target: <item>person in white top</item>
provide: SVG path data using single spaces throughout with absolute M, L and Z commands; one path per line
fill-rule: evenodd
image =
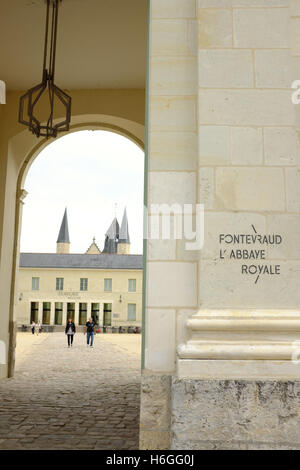
M 41 324 L 39 320 L 38 322 L 35 326 L 35 331 L 37 335 L 39 335 L 41 328 Z

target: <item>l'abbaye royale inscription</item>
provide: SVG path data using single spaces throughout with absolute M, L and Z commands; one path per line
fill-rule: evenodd
M 255 277 L 255 283 L 257 283 L 261 276 L 269 276 L 280 275 L 280 264 L 272 264 L 267 261 L 267 258 L 270 258 L 272 246 L 282 244 L 282 236 L 278 234 L 259 234 L 252 224 L 253 233 L 243 234 L 219 233 L 219 241 L 220 247 L 219 256 L 221 260 L 229 259 L 241 263 L 241 274 L 253 276 Z

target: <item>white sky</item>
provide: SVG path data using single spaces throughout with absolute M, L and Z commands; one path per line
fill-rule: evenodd
M 119 223 L 121 224 L 124 208 L 127 207 L 131 245 L 131 253 L 142 253 L 143 237 L 143 196 L 144 174 L 144 153 L 131 141 L 117 134 L 105 131 L 79 131 L 56 140 L 45 148 L 34 161 L 28 173 L 25 183 L 25 188 L 28 192 L 23 209 L 21 241 L 20 252 L 40 252 L 55 253 L 58 234 L 65 208 L 67 207 L 71 246 L 70 253 L 85 253 L 92 242 L 94 235 L 101 252 L 104 244 L 104 236 L 116 213 Z

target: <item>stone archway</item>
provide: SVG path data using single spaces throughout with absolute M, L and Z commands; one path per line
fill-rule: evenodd
M 6 292 L 6 299 L 2 299 L 1 303 L 4 301 L 8 307 L 9 315 L 8 321 L 9 325 L 9 334 L 7 339 L 8 349 L 6 371 L 0 375 L 4 376 L 12 377 L 14 372 L 16 336 L 15 301 L 17 290 L 17 285 L 19 257 L 19 246 L 23 200 L 26 193 L 23 188 L 25 179 L 28 171 L 31 165 L 35 159 L 46 146 L 50 144 L 54 140 L 38 139 L 27 131 L 23 131 L 10 139 L 8 147 L 8 151 L 7 186 L 11 189 L 6 198 L 5 216 L 8 222 L 6 231 L 3 235 L 2 250 L 3 244 L 13 241 L 13 245 L 7 250 L 6 269 L 10 269 L 11 275 L 11 285 L 10 292 Z M 84 130 L 107 130 L 121 135 L 131 140 L 144 151 L 144 126 L 139 123 L 115 116 L 92 114 L 94 115 L 83 115 L 73 116 L 70 132 L 76 132 Z M 10 217 L 12 213 L 15 217 Z

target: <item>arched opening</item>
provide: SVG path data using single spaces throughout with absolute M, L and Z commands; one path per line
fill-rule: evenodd
M 9 345 L 7 353 L 7 373 L 10 378 L 14 373 L 16 338 L 17 326 L 15 304 L 17 300 L 17 289 L 18 271 L 20 252 L 20 239 L 22 215 L 23 201 L 26 191 L 24 194 L 24 185 L 26 177 L 31 165 L 43 149 L 50 145 L 51 141 L 44 139 L 40 139 L 37 141 L 35 137 L 24 130 L 10 139 L 8 150 L 10 165 L 7 172 L 7 181 L 12 186 L 16 186 L 16 190 L 12 197 L 9 198 L 9 204 L 6 209 L 7 214 L 12 213 L 14 204 L 15 218 L 10 218 L 11 228 L 10 232 L 15 234 L 13 235 L 14 242 L 12 247 L 13 251 L 12 256 L 12 273 L 10 289 L 9 322 Z M 69 133 L 85 130 L 107 130 L 125 137 L 134 142 L 139 148 L 144 149 L 144 142 L 145 130 L 144 125 L 137 122 L 115 116 L 107 115 L 81 115 L 72 117 L 72 125 Z M 147 165 L 145 166 L 144 180 L 146 181 Z M 146 196 L 146 191 L 144 194 L 144 204 Z M 6 242 L 9 243 L 9 236 Z
M 79 265 L 88 269 L 97 269 L 99 260 L 99 273 L 106 269 L 119 270 L 121 277 L 119 286 L 113 288 L 115 298 L 110 320 L 102 311 L 99 327 L 127 328 L 134 326 L 140 329 L 142 317 L 141 307 L 142 303 L 141 294 L 138 299 L 138 310 L 132 326 L 127 320 L 121 294 L 126 293 L 125 278 L 135 266 L 142 269 L 143 233 L 143 191 L 144 153 L 137 146 L 126 138 L 107 131 L 78 131 L 55 141 L 41 151 L 37 159 L 33 161 L 24 184 L 24 192 L 28 193 L 23 216 L 23 233 L 21 237 L 20 280 L 18 287 L 16 307 L 16 319 L 19 327 L 25 328 L 32 322 L 42 321 L 44 327 L 61 325 L 66 321 L 55 322 L 55 302 L 51 302 L 54 293 L 47 287 L 47 298 L 42 299 L 46 284 L 39 285 L 38 270 L 48 268 L 79 269 Z M 98 308 L 97 319 L 103 306 L 92 301 L 91 296 L 101 296 L 100 285 L 95 285 L 94 290 L 80 302 L 71 303 L 78 316 L 78 307 L 88 307 L 84 310 L 90 313 Z M 61 305 L 61 300 L 74 300 L 71 295 L 79 297 L 79 287 L 71 280 L 60 287 L 55 287 L 59 295 L 55 300 Z M 56 253 L 60 254 L 69 253 L 65 260 L 55 256 L 55 244 L 62 215 L 65 208 L 69 208 L 64 220 L 65 224 L 61 229 L 67 232 L 66 246 L 62 243 L 57 244 Z M 56 272 L 56 280 L 63 281 L 64 273 Z M 90 256 L 80 256 L 80 254 L 101 255 L 96 261 Z M 107 254 L 129 255 L 110 258 Z M 136 286 L 131 285 L 129 292 L 136 292 Z M 104 238 L 108 232 L 110 240 Z M 115 221 L 115 226 L 111 228 L 112 221 Z M 46 311 L 42 315 L 44 303 Z M 41 311 L 38 315 L 38 305 Z M 142 278 L 141 271 L 138 278 Z
M 53 294 L 50 298 L 51 301 L 49 306 L 48 299 L 39 298 L 39 306 L 42 310 L 41 324 L 45 323 L 44 327 L 45 336 L 49 337 L 52 333 L 46 333 L 45 331 L 51 327 L 51 320 L 49 323 L 49 315 L 54 315 L 54 326 L 57 331 L 57 335 L 62 337 L 58 340 L 62 342 L 63 348 L 67 347 L 65 338 L 63 338 L 63 332 L 61 332 L 59 326 L 63 328 L 63 322 L 59 318 L 60 313 L 65 315 L 65 317 L 72 313 L 70 304 L 77 304 L 75 309 L 76 311 L 78 326 L 78 335 L 83 335 L 82 331 L 83 323 L 83 317 L 91 315 L 95 316 L 101 332 L 99 335 L 99 344 L 101 340 L 101 355 L 103 359 L 102 368 L 100 365 L 100 370 L 104 369 L 106 375 L 111 373 L 108 371 L 113 369 L 113 363 L 116 364 L 116 358 L 119 357 L 127 358 L 127 362 L 122 365 L 120 363 L 115 369 L 121 381 L 117 387 L 115 384 L 110 387 L 110 396 L 112 389 L 116 391 L 119 400 L 118 409 L 113 410 L 113 402 L 110 402 L 109 396 L 105 397 L 107 398 L 106 404 L 111 407 L 110 414 L 107 418 L 106 422 L 109 427 L 110 418 L 113 418 L 114 412 L 119 412 L 117 419 L 121 418 L 119 424 L 122 425 L 122 399 L 126 403 L 126 407 L 134 411 L 133 415 L 135 416 L 135 422 L 127 423 L 126 428 L 135 426 L 135 430 L 131 436 L 129 434 L 129 443 L 125 443 L 121 440 L 113 445 L 118 446 L 126 446 L 123 448 L 129 448 L 127 447 L 138 448 L 138 427 L 139 405 L 139 394 L 140 360 L 139 354 L 135 354 L 140 343 L 135 341 L 135 344 L 125 344 L 124 340 L 126 335 L 132 338 L 137 338 L 137 335 L 124 333 L 126 334 L 121 335 L 119 333 L 113 334 L 111 332 L 111 327 L 119 328 L 119 326 L 123 326 L 123 331 L 127 331 L 125 327 L 132 326 L 141 326 L 142 322 L 142 300 L 140 294 L 139 308 L 138 306 L 139 311 L 137 313 L 139 317 L 137 322 L 133 322 L 133 325 L 125 325 L 117 325 L 117 319 L 113 318 L 114 312 L 113 305 L 109 305 L 110 309 L 106 305 L 104 310 L 104 304 L 113 304 L 115 302 L 104 302 L 103 300 L 98 303 L 94 297 L 90 302 L 79 302 L 80 298 L 72 302 L 72 300 L 66 299 L 65 306 L 62 307 L 63 312 L 59 312 L 59 307 L 57 299 L 53 299 Z M 19 256 L 20 239 L 22 220 L 23 197 L 26 190 L 26 180 L 28 177 L 32 168 L 38 161 L 39 157 L 51 147 L 58 144 L 65 139 L 72 138 L 72 134 L 57 140 L 54 144 L 44 143 L 37 148 L 32 148 L 28 156 L 23 160 L 23 164 L 20 170 L 18 181 L 18 194 L 22 196 L 16 200 L 16 220 L 18 223 L 15 234 L 17 238 L 15 242 L 15 251 L 14 255 L 15 269 L 15 276 L 13 284 L 15 303 L 13 307 L 12 312 L 15 324 L 19 324 L 19 328 L 21 328 L 24 322 L 22 320 L 18 322 L 18 305 L 24 301 L 19 299 L 22 293 L 25 300 L 25 296 L 18 286 L 20 286 L 19 280 L 19 266 L 20 254 Z M 98 133 L 108 134 L 111 136 L 115 135 L 116 137 L 128 142 L 132 146 L 139 148 L 138 151 L 139 152 L 141 161 L 143 162 L 143 154 L 142 147 L 143 145 L 139 138 L 135 136 L 129 139 L 127 129 L 122 128 L 122 132 L 116 132 L 116 128 L 110 128 L 108 132 L 108 126 L 105 126 L 94 123 L 93 126 L 83 123 L 85 124 L 79 125 L 75 128 L 76 132 L 73 136 L 78 136 L 81 134 L 89 134 L 93 136 Z M 26 353 L 26 347 L 28 350 L 28 342 L 31 341 L 29 332 L 27 334 L 25 343 L 20 341 L 18 346 L 19 350 L 17 348 L 17 358 Z M 29 373 L 31 373 L 21 366 L 16 372 L 14 382 L 21 385 L 22 375 Z M 55 373 L 53 369 L 51 373 L 51 364 L 45 368 L 47 369 L 40 372 L 41 381 L 45 381 L 47 378 L 47 370 L 48 372 L 48 378 Z M 32 320 L 32 315 L 34 308 L 34 300 L 31 300 L 29 305 L 27 301 L 26 310 L 30 315 L 29 320 Z M 112 363 L 104 358 L 105 352 L 104 350 L 108 351 L 111 347 L 112 356 L 115 358 Z M 130 290 L 129 281 L 133 279 L 133 275 L 128 276 L 128 271 L 124 273 L 124 269 L 121 275 L 125 276 L 127 285 L 125 289 Z M 128 383 L 128 377 L 130 376 L 130 372 L 135 374 L 135 385 Z M 32 278 L 38 277 L 30 274 L 29 277 L 26 282 L 28 287 L 28 279 L 30 283 L 29 290 L 32 290 Z M 125 298 L 126 309 L 128 314 L 132 315 L 134 312 L 128 310 L 128 304 L 133 304 L 136 302 L 128 302 Z M 124 305 L 124 293 L 113 292 L 115 298 L 121 295 L 123 299 L 122 305 Z M 129 359 L 135 355 L 134 361 L 136 366 L 132 367 L 130 364 L 130 360 Z M 126 394 L 135 398 L 133 402 L 127 401 Z M 58 231 L 62 215 L 60 212 L 58 222 L 57 231 Z M 106 335 L 103 334 L 103 326 L 106 326 L 107 331 Z M 88 384 L 87 383 L 82 376 L 79 382 Z M 102 311 L 100 315 L 96 307 L 102 307 Z M 72 367 L 76 368 L 79 366 L 72 361 Z M 80 339 L 81 347 L 83 346 L 85 339 Z M 36 348 L 42 345 L 42 340 L 39 344 L 35 343 Z M 142 196 L 140 192 L 140 202 L 143 206 Z M 59 368 L 63 367 L 63 363 L 59 362 L 58 367 Z M 144 180 L 142 172 L 140 173 L 139 178 Z M 82 438 L 81 443 L 84 447 L 86 444 Z M 96 344 L 94 343 L 93 353 L 96 351 Z M 45 348 L 46 354 L 50 354 L 50 351 Z M 136 295 L 131 293 L 126 293 L 125 297 L 129 295 Z M 55 279 L 62 277 L 59 275 L 55 275 Z M 117 338 L 121 339 L 121 343 L 118 344 Z M 14 361 L 14 354 L 9 360 Z M 17 386 L 12 393 L 17 393 Z M 103 284 L 102 289 L 104 291 L 104 279 L 102 279 Z M 104 242 L 101 246 L 101 252 L 104 247 Z M 106 384 L 108 384 L 108 376 L 106 376 Z M 122 395 L 122 389 L 124 389 L 126 393 Z M 59 398 L 59 402 L 63 403 L 63 399 Z M 15 351 L 12 344 L 11 352 Z M 51 287 L 56 291 L 56 285 Z M 93 371 L 93 380 L 95 380 L 95 374 Z M 110 430 L 104 430 L 104 435 Z M 92 130 L 96 132 L 90 132 L 86 129 Z M 79 279 L 86 277 L 84 276 L 79 276 Z M 40 335 L 38 339 L 42 339 L 42 335 Z M 96 386 L 95 389 L 96 394 L 96 390 L 100 388 Z M 101 408 L 98 404 L 97 408 L 100 410 Z M 136 437 L 132 437 L 135 431 Z M 93 232 L 91 236 L 92 238 L 95 234 Z M 123 258 L 124 258 L 124 255 L 118 255 Z M 60 324 L 62 325 L 55 325 L 56 322 Z M 130 269 L 130 273 L 135 272 Z M 110 275 L 105 277 L 110 279 Z M 106 392 L 104 390 L 104 394 L 108 391 L 106 387 Z M 95 340 L 98 340 L 97 334 Z M 29 200 L 25 201 L 26 205 Z M 112 209 L 114 205 L 112 201 Z M 56 239 L 55 238 L 54 244 L 55 246 Z M 91 258 L 95 258 L 93 254 Z M 110 257 L 114 255 L 106 255 Z M 92 272 L 97 274 L 95 270 Z M 94 312 L 92 312 L 92 308 L 94 308 Z M 49 346 L 53 347 L 49 342 Z M 98 431 L 98 435 L 102 433 Z M 65 448 L 63 444 L 61 448 Z M 127 138 L 124 139 L 125 134 Z M 129 227 L 130 225 L 130 219 L 129 221 Z M 102 318 L 98 317 L 102 315 Z M 75 351 L 75 348 L 71 351 Z M 60 396 L 59 392 L 57 396 Z M 138 367 L 137 364 L 137 359 L 138 361 Z M 125 255 L 126 258 L 129 257 Z M 11 149 L 13 149 L 12 145 Z M 11 340 L 13 340 L 12 336 Z M 22 261 L 22 254 L 21 259 Z

